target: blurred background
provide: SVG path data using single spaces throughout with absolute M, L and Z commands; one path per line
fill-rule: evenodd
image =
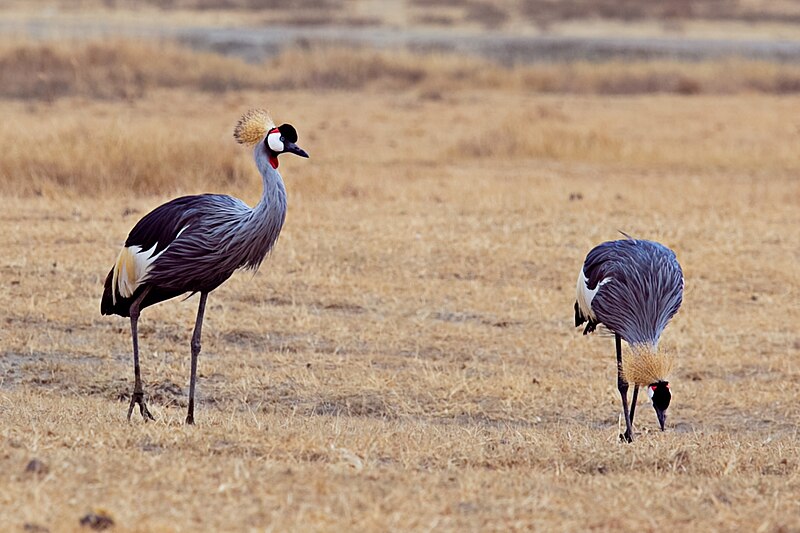
M 45 100 L 76 93 L 94 96 L 134 96 L 153 86 L 195 84 L 200 90 L 219 91 L 261 87 L 289 89 L 300 86 L 350 89 L 381 80 L 392 86 L 422 83 L 432 73 L 423 68 L 409 69 L 367 67 L 341 62 L 305 65 L 287 81 L 286 63 L 294 64 L 312 49 L 333 47 L 386 52 L 404 51 L 417 55 L 464 55 L 508 68 L 527 67 L 531 69 L 523 87 L 539 91 L 626 94 L 652 92 L 700 93 L 751 90 L 786 93 L 800 91 L 795 63 L 800 61 L 800 3 L 791 1 L 731 0 L 678 0 L 662 2 L 631 0 L 518 0 L 498 3 L 485 0 L 298 0 L 290 3 L 276 0 L 5 0 L 0 7 L 0 34 L 4 40 L 2 96 Z M 552 71 L 554 65 L 618 62 L 704 62 L 734 58 L 786 66 L 784 74 L 762 77 L 727 70 L 726 80 L 699 71 L 678 73 L 676 64 L 599 80 L 573 80 L 570 72 L 536 76 L 537 66 Z M 156 75 L 145 50 L 133 58 L 132 43 L 155 45 L 169 41 L 184 52 L 207 52 L 265 67 L 258 74 L 231 61 L 205 67 L 206 73 L 190 73 L 187 63 L 174 63 L 173 72 Z M 458 72 L 463 86 L 475 82 L 474 73 Z M 88 52 L 80 44 L 95 44 Z
M 684 525 L 694 530 L 800 531 L 798 356 L 800 220 L 800 2 L 787 0 L 63 0 L 0 0 L 0 417 L 0 524 L 32 531 L 76 527 L 88 510 L 103 508 L 123 530 L 630 530 Z M 103 281 L 132 225 L 156 205 L 179 194 L 221 192 L 256 204 L 262 187 L 251 152 L 233 142 L 232 129 L 240 115 L 253 106 L 270 108 L 276 123 L 292 123 L 311 159 L 280 156 L 290 206 L 280 241 L 257 275 L 237 274 L 210 296 L 199 365 L 198 428 L 184 428 L 190 331 L 196 303 L 171 301 L 145 310 L 141 324 L 142 370 L 156 424 L 123 423 L 132 380 L 128 323 L 98 314 Z M 614 381 L 613 342 L 573 329 L 575 276 L 590 247 L 619 236 L 618 229 L 674 248 L 686 275 L 685 304 L 665 332 L 662 346 L 677 353 L 668 432 L 657 432 L 651 408 L 637 410 L 637 443 L 618 447 L 619 400 Z
M 122 172 L 131 178 L 114 184 L 142 192 L 165 192 L 190 183 L 172 171 L 188 166 L 201 183 L 208 177 L 191 163 L 205 141 L 187 132 L 186 142 L 168 154 L 143 147 L 136 151 L 156 165 L 113 154 L 122 131 L 98 110 L 113 104 L 133 129 L 151 112 L 164 113 L 149 104 L 177 97 L 173 112 L 188 100 L 178 94 L 213 98 L 260 92 L 262 97 L 238 99 L 261 106 L 304 91 L 376 94 L 400 94 L 417 102 L 452 102 L 471 91 L 513 95 L 562 95 L 572 102 L 575 96 L 700 95 L 790 95 L 800 92 L 800 3 L 791 1 L 711 0 L 652 2 L 632 0 L 519 0 L 495 3 L 485 0 L 298 0 L 291 2 L 272 0 L 4 0 L 0 8 L 0 96 L 5 104 L 5 127 L 0 128 L 1 139 L 11 147 L 55 134 L 61 139 L 61 154 L 72 153 L 68 161 L 12 148 L 0 162 L 0 185 L 5 191 L 25 194 L 53 187 L 96 195 L 110 172 Z M 31 131 L 31 112 L 69 101 L 69 109 L 92 104 L 91 119 L 72 120 L 50 109 L 48 131 Z M 578 158 L 595 157 L 617 142 L 606 126 L 566 150 Z M 524 139 L 511 139 L 516 155 L 559 159 L 558 152 L 523 132 Z M 243 170 L 234 158 L 222 157 L 213 172 L 237 181 Z M 513 120 L 491 104 L 473 106 L 490 122 Z M 645 152 L 653 156 L 662 144 L 656 140 L 648 146 L 631 145 L 616 157 Z M 356 105 L 345 112 L 358 123 L 366 120 Z M 121 112 L 145 101 L 134 119 Z M 552 121 L 560 111 L 551 109 L 537 118 Z M 159 174 L 171 157 L 174 162 L 168 176 Z M 514 130 L 536 128 L 528 119 Z M 231 147 L 221 146 L 219 154 L 231 154 Z M 458 148 L 439 155 L 451 159 Z M 90 131 L 94 142 L 81 144 Z M 228 105 L 235 116 L 242 106 Z M 19 113 L 21 102 L 29 106 Z
M 661 2 L 630 0 L 514 0 L 503 2 L 483 0 L 299 0 L 292 2 L 265 0 L 4 0 L 2 26 L 4 35 L 31 39 L 100 38 L 171 39 L 190 47 L 259 62 L 274 56 L 287 48 L 317 44 L 359 45 L 370 48 L 469 53 L 507 65 L 562 61 L 625 59 L 665 59 L 698 60 L 728 56 L 770 60 L 798 61 L 800 4 L 792 1 L 740 0 L 676 0 Z

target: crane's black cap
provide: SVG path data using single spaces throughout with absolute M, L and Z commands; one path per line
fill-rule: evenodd
M 298 136 L 295 128 L 291 125 L 285 123 L 278 127 L 279 131 L 286 141 L 293 143 L 296 143 L 298 139 Z

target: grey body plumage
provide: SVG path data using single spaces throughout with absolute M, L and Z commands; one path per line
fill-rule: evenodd
M 673 251 L 657 242 L 629 238 L 600 244 L 588 253 L 578 277 L 575 311 L 575 327 L 587 323 L 584 334 L 594 331 L 601 324 L 615 335 L 618 371 L 618 388 L 621 394 L 627 431 L 620 437 L 628 441 L 632 441 L 632 427 L 639 385 L 647 385 L 663 431 L 666 414 L 671 397 L 664 369 L 668 368 L 666 357 L 656 355 L 660 336 L 670 320 L 678 311 L 682 303 L 684 284 L 683 272 Z M 640 381 L 646 376 L 645 382 L 634 381 L 634 389 L 630 413 L 627 404 L 628 383 L 625 378 L 621 346 L 622 338 L 633 347 L 631 368 L 641 370 L 635 374 Z
M 659 243 L 647 240 L 626 239 L 602 243 L 590 251 L 586 258 L 582 271 L 587 280 L 586 289 L 596 292 L 589 304 L 595 323 L 602 324 L 632 345 L 648 344 L 656 347 L 662 332 L 681 305 L 684 285 L 682 270 L 673 251 Z M 584 309 L 577 308 L 576 313 L 576 326 L 591 318 L 584 315 Z
M 128 413 L 129 420 L 134 405 L 138 404 L 145 420 L 153 417 L 146 408 L 139 370 L 137 324 L 140 311 L 150 305 L 184 294 L 201 293 L 195 329 L 192 338 L 192 365 L 187 423 L 193 423 L 194 394 L 197 357 L 200 350 L 200 335 L 207 296 L 240 268 L 257 269 L 276 243 L 284 223 L 287 209 L 286 189 L 278 169 L 278 155 L 290 152 L 305 158 L 309 156 L 296 145 L 297 135 L 293 127 L 287 124 L 275 128 L 265 111 L 255 110 L 244 115 L 237 125 L 234 135 L 240 143 L 254 145 L 254 158 L 263 180 L 263 194 L 258 204 L 252 208 L 240 200 L 227 195 L 209 194 L 181 197 L 160 206 L 143 217 L 132 229 L 116 263 L 107 276 L 101 306 L 101 313 L 130 316 L 133 341 L 135 384 Z
M 279 173 L 271 167 L 264 172 L 264 192 L 260 202 L 252 209 L 239 199 L 224 195 L 203 195 L 193 197 L 182 205 L 182 210 L 175 218 L 180 234 L 154 263 L 146 280 L 152 285 L 169 289 L 188 289 L 194 292 L 213 290 L 240 268 L 258 269 L 265 256 L 270 252 L 278 238 L 284 222 L 287 208 L 287 199 L 284 184 Z

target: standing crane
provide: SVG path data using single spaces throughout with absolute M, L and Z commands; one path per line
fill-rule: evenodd
M 669 321 L 681 307 L 684 284 L 683 274 L 674 252 L 663 245 L 653 241 L 633 239 L 626 235 L 627 239 L 605 242 L 589 251 L 578 277 L 576 301 L 574 307 L 576 328 L 587 322 L 583 335 L 594 331 L 601 324 L 614 333 L 615 339 L 618 377 L 617 381 L 627 430 L 619 438 L 631 443 L 633 436 L 633 422 L 639 387 L 646 386 L 648 395 L 656 412 L 661 431 L 665 430 L 666 412 L 672 397 L 667 379 L 672 366 L 671 355 L 657 351 L 659 338 Z M 621 342 L 622 338 L 630 345 L 632 353 L 623 358 Z M 634 386 L 630 410 L 628 409 L 627 394 L 629 382 Z
M 137 325 L 141 309 L 186 293 L 200 293 L 199 306 L 191 342 L 191 373 L 186 424 L 194 424 L 194 397 L 202 324 L 208 294 L 218 287 L 240 268 L 256 270 L 275 244 L 284 223 L 287 205 L 286 191 L 278 167 L 278 155 L 289 152 L 305 158 L 309 155 L 297 145 L 297 132 L 293 126 L 286 124 L 276 127 L 266 111 L 257 108 L 243 115 L 234 128 L 234 137 L 238 143 L 253 147 L 254 158 L 263 180 L 263 194 L 258 204 L 252 208 L 239 199 L 227 195 L 207 194 L 180 197 L 158 207 L 146 215 L 134 226 L 105 281 L 101 310 L 103 315 L 114 314 L 130 318 L 134 361 L 134 387 L 127 415 L 128 421 L 136 404 L 145 421 L 154 419 L 146 405 L 140 372 Z

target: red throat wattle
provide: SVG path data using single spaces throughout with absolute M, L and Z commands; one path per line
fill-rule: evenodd
M 269 150 L 269 161 L 273 169 L 277 169 L 279 165 L 278 155 L 271 150 Z M 267 135 L 268 136 L 273 133 L 278 133 L 281 131 L 277 127 L 270 130 Z

